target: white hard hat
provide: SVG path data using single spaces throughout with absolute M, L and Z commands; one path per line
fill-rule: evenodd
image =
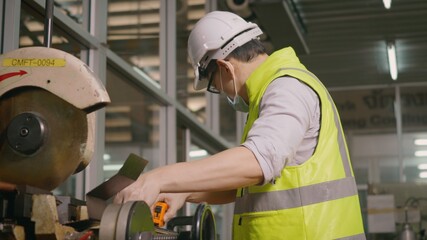
M 190 60 L 195 72 L 194 89 L 199 90 L 206 88 L 208 84 L 207 73 L 206 69 L 209 63 L 213 59 L 224 59 L 236 48 L 246 43 L 262 34 L 261 29 L 254 23 L 248 22 L 239 16 L 233 13 L 220 11 L 214 11 L 207 14 L 197 22 L 190 34 L 188 41 L 188 52 Z

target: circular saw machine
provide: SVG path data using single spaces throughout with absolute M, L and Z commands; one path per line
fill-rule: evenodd
M 195 217 L 174 218 L 168 225 L 168 229 L 157 228 L 155 232 L 149 206 L 143 201 L 108 205 L 108 199 L 136 179 L 147 162 L 131 154 L 129 158 L 117 174 L 88 193 L 86 197 L 86 203 L 67 196 L 52 196 L 50 191 L 57 187 L 71 175 L 84 169 L 89 163 L 94 153 L 95 111 L 105 106 L 110 100 L 105 88 L 101 82 L 87 65 L 72 55 L 59 50 L 50 48 L 53 10 L 53 0 L 46 0 L 45 47 L 31 47 L 19 49 L 0 55 L 0 232 L 0 238 L 15 239 L 88 239 L 99 234 L 99 239 L 193 239 L 216 239 L 214 216 L 209 206 L 204 204 L 198 206 Z M 175 227 L 192 225 L 192 231 L 173 232 Z
M 4 182 L 19 185 L 29 185 L 50 191 L 57 187 L 71 175 L 82 170 L 89 164 L 94 151 L 95 111 L 105 106 L 110 100 L 105 88 L 101 82 L 87 65 L 72 55 L 57 49 L 42 47 L 29 47 L 15 50 L 0 56 L 0 182 Z

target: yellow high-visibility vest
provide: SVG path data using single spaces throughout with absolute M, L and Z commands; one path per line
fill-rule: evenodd
M 297 166 L 287 166 L 281 171 L 281 176 L 271 183 L 261 186 L 252 186 L 237 190 L 233 228 L 233 239 L 240 240 L 249 240 L 288 239 L 292 240 L 305 239 L 321 240 L 340 239 L 365 239 L 360 206 L 357 189 L 345 140 L 338 113 L 331 97 L 322 83 L 300 63 L 292 48 L 285 48 L 274 53 L 252 73 L 246 83 L 250 103 L 248 119 L 243 133 L 242 142 L 244 142 L 251 127 L 258 117 L 260 101 L 268 85 L 275 79 L 282 76 L 291 76 L 305 83 L 315 91 L 319 98 L 321 110 L 320 128 L 317 145 L 313 154 L 306 162 Z

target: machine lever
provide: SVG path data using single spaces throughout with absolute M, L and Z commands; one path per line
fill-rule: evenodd
M 51 47 L 52 39 L 53 20 L 54 4 L 54 0 L 46 0 L 45 5 L 45 17 L 44 36 L 44 43 L 45 47 L 49 48 Z

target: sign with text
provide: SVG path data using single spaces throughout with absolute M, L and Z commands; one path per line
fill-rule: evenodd
M 400 109 L 396 101 L 395 88 L 386 88 L 384 89 L 358 90 L 330 92 L 333 98 L 340 114 L 342 124 L 345 129 L 360 130 L 396 130 L 396 109 Z M 402 87 L 400 90 L 400 96 L 401 102 L 400 107 L 401 111 L 402 128 L 405 130 L 411 130 L 426 129 L 427 125 L 427 87 L 423 86 L 421 87 Z

